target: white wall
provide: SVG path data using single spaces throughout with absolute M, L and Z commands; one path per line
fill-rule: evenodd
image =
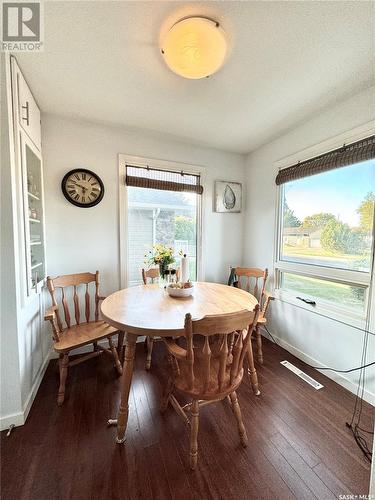
M 276 161 L 320 143 L 375 119 L 375 88 L 373 87 L 318 115 L 281 137 L 251 153 L 247 158 L 247 173 L 246 177 L 247 195 L 246 217 L 243 260 L 243 264 L 270 268 L 272 284 L 273 275 L 276 193 L 275 179 L 277 172 Z M 279 337 L 285 346 L 301 358 L 311 363 L 341 368 L 349 368 L 360 365 L 363 334 L 360 331 L 286 303 L 276 301 L 271 304 L 271 317 L 270 330 Z M 345 375 L 345 379 L 331 372 L 324 372 L 351 390 L 356 390 L 358 372 Z M 367 391 L 366 398 L 375 404 L 375 366 L 367 370 Z M 375 337 L 371 335 L 368 353 L 370 362 L 374 360 L 375 346 Z
M 191 145 L 161 136 L 79 121 L 75 121 L 50 115 L 42 116 L 46 215 L 47 255 L 48 273 L 53 275 L 100 269 L 102 276 L 102 293 L 109 293 L 120 288 L 119 255 L 118 173 L 118 153 L 187 163 L 205 167 L 203 219 L 203 265 L 206 281 L 227 281 L 229 265 L 239 265 L 242 259 L 243 214 L 222 214 L 213 212 L 212 206 L 214 179 L 220 179 L 244 182 L 244 156 Z M 61 181 L 65 173 L 76 167 L 83 167 L 94 171 L 103 179 L 106 194 L 101 204 L 91 208 L 78 208 L 69 203 L 61 192 Z

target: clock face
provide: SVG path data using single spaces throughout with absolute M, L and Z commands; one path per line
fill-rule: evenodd
M 92 207 L 98 204 L 102 199 L 104 195 L 104 185 L 100 178 L 94 173 L 85 169 L 76 169 L 67 173 L 63 178 L 61 187 L 65 198 L 73 204 L 80 207 Z

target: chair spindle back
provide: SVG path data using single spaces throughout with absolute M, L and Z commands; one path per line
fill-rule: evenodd
M 75 322 L 78 326 L 81 322 L 81 316 L 79 294 L 83 288 L 84 294 L 84 317 L 87 323 L 90 321 L 91 314 L 90 305 L 91 301 L 89 284 L 95 282 L 94 302 L 95 300 L 94 317 L 97 322 L 99 318 L 99 270 L 94 273 L 83 273 L 59 276 L 55 278 L 47 277 L 47 286 L 51 296 L 53 306 L 57 306 L 55 311 L 58 329 L 61 333 L 63 329 L 63 324 L 59 310 L 56 291 L 60 288 L 61 302 L 67 329 L 71 327 L 71 318 L 68 300 L 69 290 L 73 292 L 72 298 L 73 300 Z
M 268 269 L 253 268 L 249 268 L 235 267 L 235 273 L 238 278 L 238 288 L 243 289 L 255 296 L 262 307 L 263 297 L 265 290 L 267 280 L 268 276 Z
M 233 386 L 237 386 L 242 379 L 243 373 L 243 363 L 248 347 L 251 335 L 257 323 L 259 308 L 258 304 L 253 311 L 245 310 L 234 314 L 211 316 L 207 316 L 199 320 L 192 320 L 190 313 L 185 316 L 185 328 L 186 350 L 175 344 L 175 352 L 168 349 L 171 354 L 175 354 L 176 365 L 175 370 L 179 374 L 182 370 L 187 376 L 187 390 L 207 395 L 219 395 L 226 391 L 233 392 Z M 166 346 L 170 346 L 175 342 L 169 339 Z
M 147 285 L 147 280 L 150 279 L 152 284 L 153 282 L 154 284 L 154 280 L 158 279 L 160 277 L 160 273 L 158 268 L 151 268 L 147 270 L 146 271 L 143 267 L 142 272 L 142 278 L 144 285 Z

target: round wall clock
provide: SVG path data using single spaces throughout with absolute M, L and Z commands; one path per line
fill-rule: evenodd
M 63 178 L 61 185 L 62 191 L 66 199 L 75 206 L 88 208 L 97 205 L 102 199 L 104 195 L 104 186 L 102 181 L 98 175 L 89 170 L 80 168 L 69 171 Z

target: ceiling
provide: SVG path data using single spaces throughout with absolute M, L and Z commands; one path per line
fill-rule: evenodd
M 41 53 L 18 53 L 17 57 L 42 111 L 109 124 L 173 135 L 189 142 L 203 144 L 224 150 L 247 153 L 324 109 L 374 84 L 375 24 L 375 3 L 363 1 L 344 2 L 328 1 L 321 2 L 215 1 L 202 2 L 126 1 L 49 1 L 45 4 L 45 50 Z M 219 72 L 208 79 L 186 80 L 172 73 L 165 65 L 158 48 L 160 34 L 181 18 L 189 15 L 204 15 L 219 21 L 228 36 L 230 53 L 225 64 Z

